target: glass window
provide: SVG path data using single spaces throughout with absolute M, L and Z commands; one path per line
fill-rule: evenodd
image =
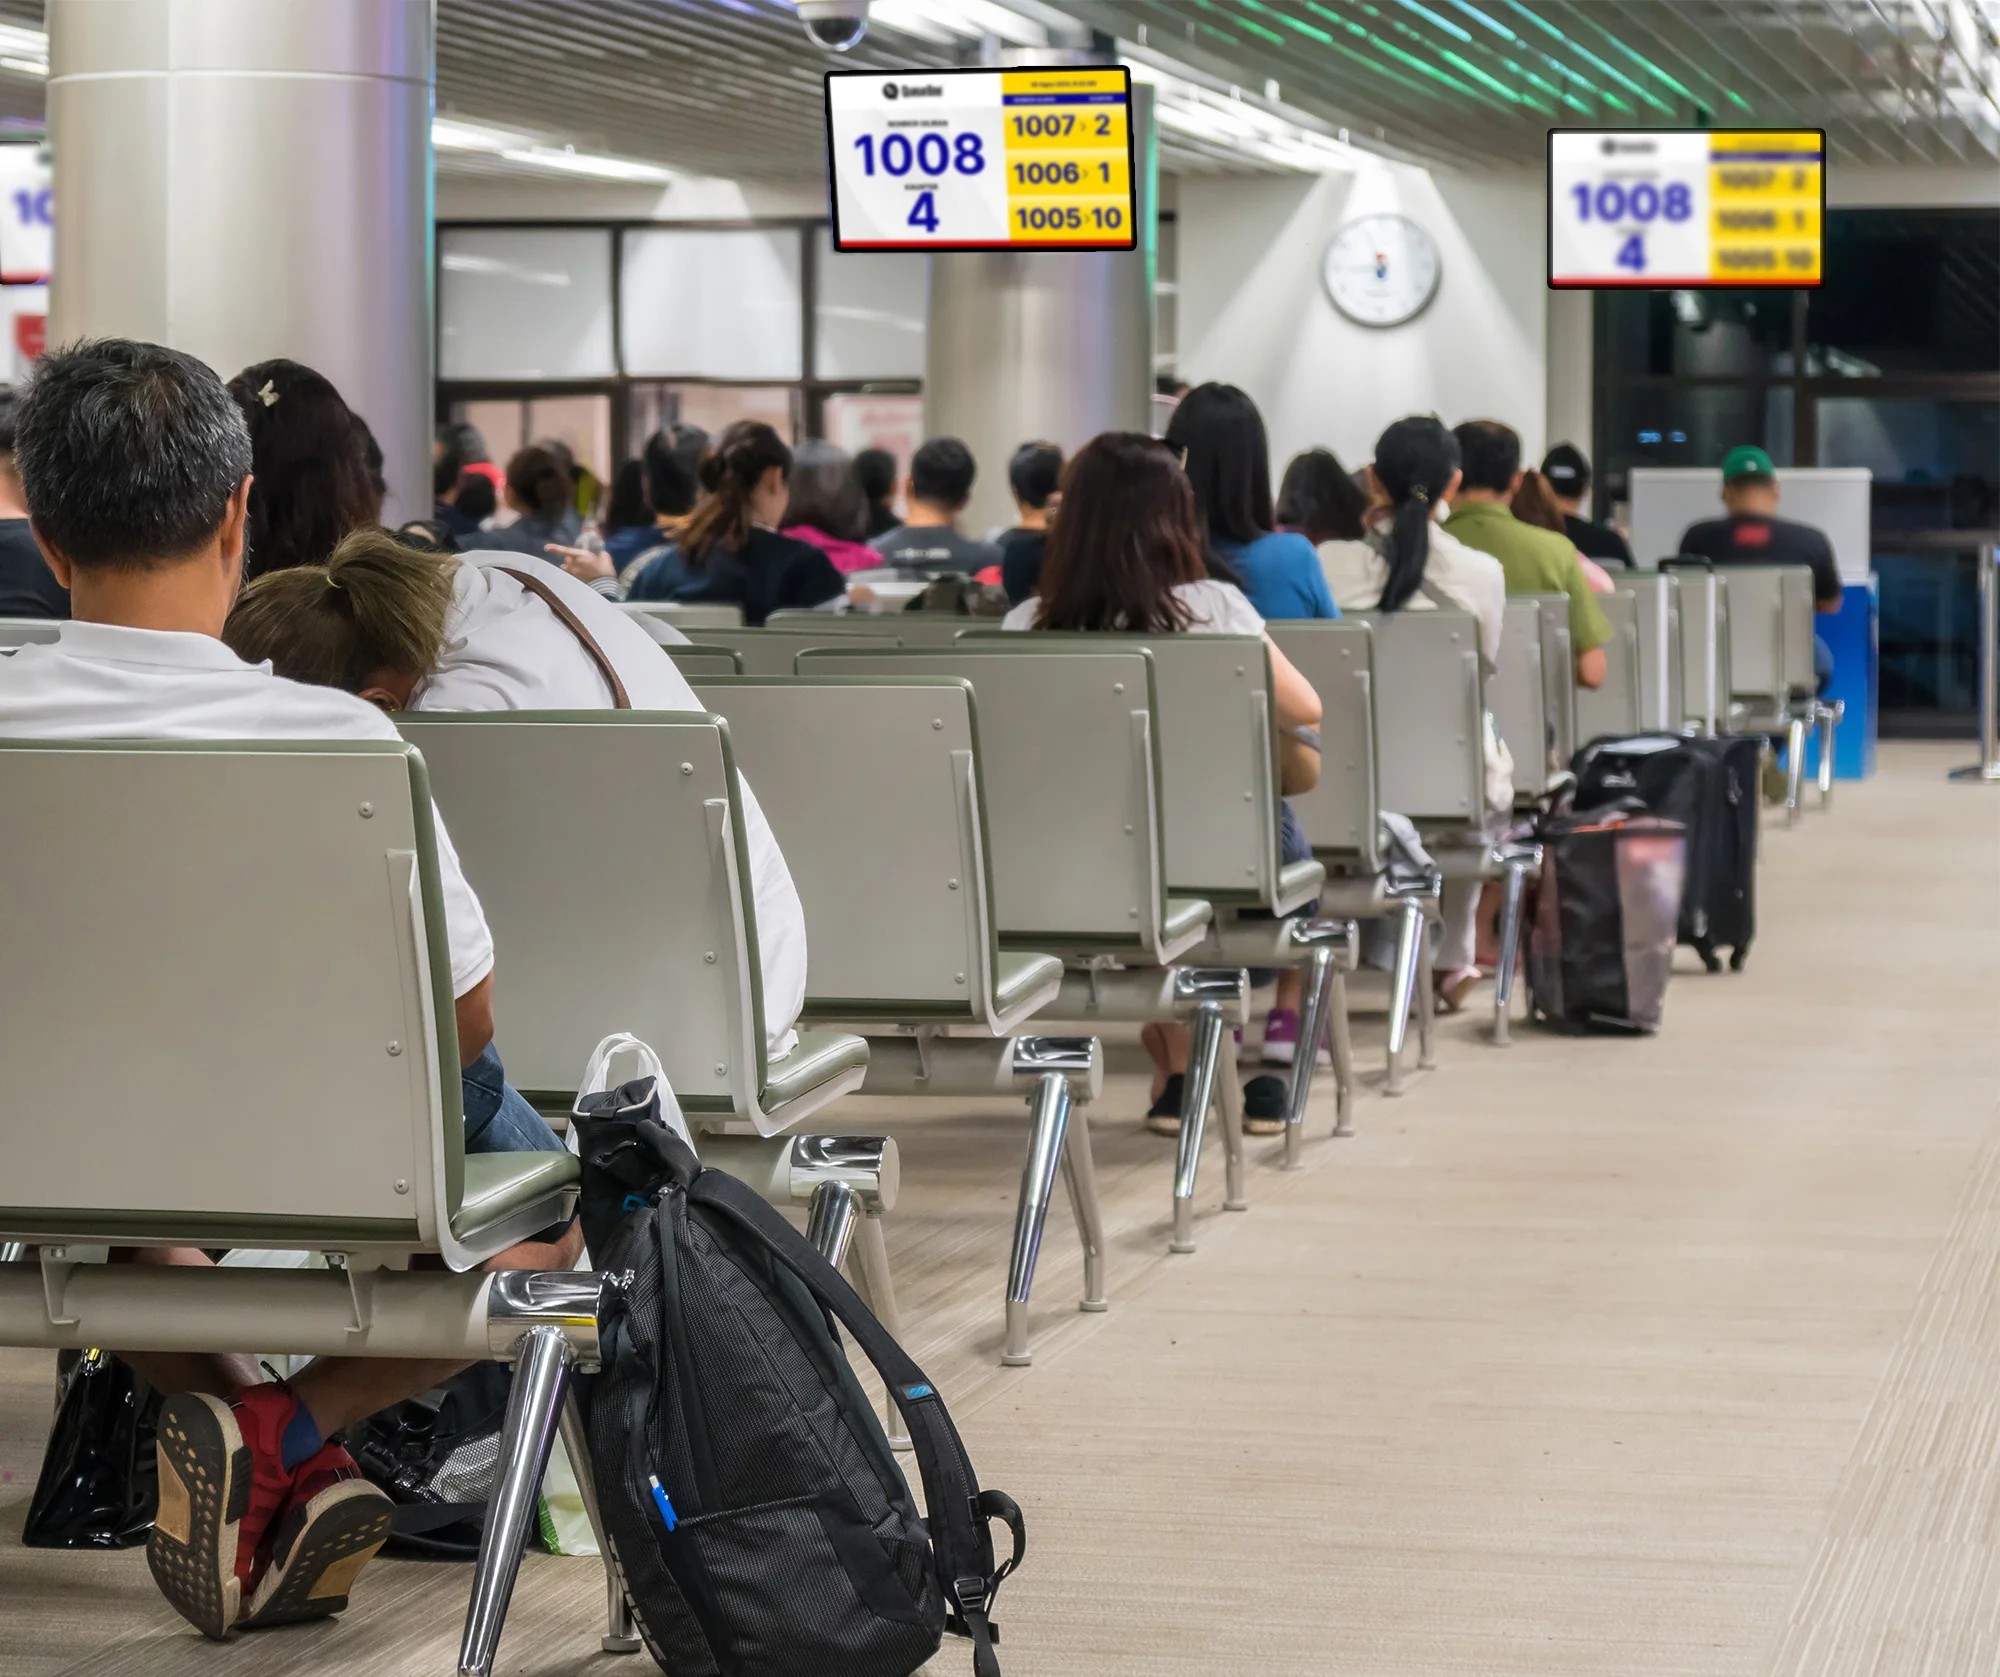
M 1761 377 L 1790 372 L 1793 302 L 1790 290 L 1742 290 L 1610 291 L 1598 293 L 1598 357 L 1616 374 Z
M 1809 370 L 1816 375 L 1864 377 L 1902 373 L 2000 372 L 2000 209 L 1928 210 L 1838 210 L 1827 217 L 1824 286 L 1808 294 Z
M 842 253 L 834 251 L 828 229 L 816 229 L 815 376 L 824 379 L 921 379 L 924 370 L 929 258 L 923 253 Z
M 801 238 L 796 228 L 763 230 L 642 230 L 624 234 L 621 279 L 622 355 L 626 372 L 635 376 L 791 381 L 801 378 Z
M 1599 424 L 1602 458 L 1597 464 L 1610 500 L 1625 499 L 1628 471 L 1635 466 L 1697 467 L 1718 465 L 1728 449 L 1743 443 L 1770 447 L 1771 418 L 1780 417 L 1789 435 L 1789 402 L 1781 403 L 1782 415 L 1774 415 L 1765 391 L 1757 386 L 1645 385 L 1611 386 Z
M 1978 616 L 1975 554 L 1932 552 L 1908 554 L 1877 550 L 1871 560 L 1879 582 L 1879 700 L 1882 710 L 1957 713 L 1969 717 L 1976 713 Z
M 1872 517 L 1877 532 L 1919 529 L 1990 529 L 2000 526 L 2000 403 L 1913 397 L 1824 397 L 1817 401 L 1817 465 L 1866 466 L 1873 472 Z
M 611 324 L 611 233 L 604 229 L 519 230 L 448 228 L 440 230 L 439 367 L 443 379 L 568 379 L 606 377 L 615 373 Z
M 787 442 L 798 441 L 798 392 L 792 387 L 655 383 L 635 383 L 629 388 L 628 427 L 635 455 L 654 432 L 682 424 L 696 427 L 713 437 L 737 420 L 758 420 L 768 424 Z

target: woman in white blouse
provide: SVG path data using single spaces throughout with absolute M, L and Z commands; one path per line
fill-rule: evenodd
M 1458 443 L 1435 416 L 1414 416 L 1394 422 L 1380 437 L 1368 473 L 1371 498 L 1363 540 L 1323 542 L 1317 550 L 1332 594 L 1343 610 L 1425 610 L 1448 604 L 1475 616 L 1482 658 L 1490 668 L 1498 659 L 1506 599 L 1505 575 L 1497 558 L 1464 545 L 1438 525 L 1460 480 Z M 1456 1011 L 1479 979 L 1474 957 L 1479 890 L 1477 880 L 1448 880 L 1441 905 L 1443 927 L 1435 964 L 1435 986 L 1442 1005 Z M 1511 758 L 1490 726 L 1486 731 L 1488 824 L 1504 817 L 1512 805 Z
M 1005 629 L 1251 634 L 1264 637 L 1273 671 L 1273 706 L 1281 728 L 1317 728 L 1322 708 L 1315 690 L 1265 634 L 1264 621 L 1238 586 L 1210 577 L 1193 491 L 1175 452 L 1157 439 L 1136 433 L 1106 432 L 1082 447 L 1063 470 L 1061 513 L 1047 540 L 1037 593 L 1010 611 L 1001 624 Z M 1177 1134 L 1189 1043 L 1185 1026 L 1149 1022 L 1141 1036 L 1155 1063 L 1148 1127 L 1162 1134 Z M 1279 1078 L 1252 1077 L 1244 1091 L 1245 1127 L 1253 1134 L 1282 1130 L 1285 1090 Z M 1286 861 L 1310 857 L 1310 848 L 1287 809 L 1281 851 Z

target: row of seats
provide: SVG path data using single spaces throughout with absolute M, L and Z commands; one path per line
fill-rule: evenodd
M 1001 634 L 963 617 L 799 614 L 754 631 L 693 617 L 708 608 L 638 608 L 702 640 L 669 646 L 708 713 L 429 713 L 402 719 L 403 742 L 9 744 L 0 844 L 16 858 L 9 940 L 38 956 L 8 1005 L 20 1110 L 64 1110 L 88 1075 L 96 1163 L 86 1179 L 57 1132 L 25 1132 L 11 1159 L 0 1236 L 40 1246 L 40 1264 L 0 1264 L 0 1342 L 201 1350 L 229 1334 L 315 1354 L 513 1356 L 529 1334 L 556 1335 L 588 1361 L 598 1278 L 482 1275 L 474 1265 L 559 1218 L 575 1169 L 566 1155 L 465 1155 L 432 803 L 445 815 L 509 966 L 494 1022 L 517 1086 L 547 1112 L 566 1111 L 593 1046 L 622 1029 L 654 1045 L 708 1160 L 810 1210 L 812 1233 L 836 1260 L 854 1237 L 861 1283 L 892 1332 L 899 1326 L 880 1223 L 898 1197 L 894 1142 L 804 1133 L 844 1096 L 1022 1094 L 1030 1122 L 1004 1301 L 1006 1361 L 1027 1363 L 1033 1275 L 1058 1171 L 1066 1177 L 1085 1254 L 1082 1309 L 1104 1309 L 1108 1287 L 1087 1115 L 1104 1079 L 1098 1025 L 1184 1020 L 1193 1040 L 1170 1202 L 1172 1250 L 1194 1249 L 1196 1187 L 1211 1117 L 1222 1131 L 1225 1210 L 1249 1200 L 1234 1033 L 1248 1020 L 1250 968 L 1303 967 L 1308 975 L 1282 1158 L 1298 1163 L 1318 1038 L 1332 1043 L 1337 1134 L 1350 1130 L 1357 1086 L 1344 991 L 1362 918 L 1397 926 L 1384 1093 L 1401 1092 L 1407 1020 L 1417 1017 L 1420 1065 L 1433 1062 L 1426 924 L 1437 915 L 1438 877 L 1398 878 L 1380 842 L 1382 811 L 1409 816 L 1444 871 L 1521 876 L 1519 855 L 1467 835 L 1482 804 L 1482 711 L 1516 686 L 1516 763 L 1546 763 L 1579 736 L 1567 654 L 1541 600 L 1526 600 L 1543 633 L 1508 638 L 1540 662 L 1482 675 L 1473 618 L 1444 610 L 1272 625 L 1273 638 L 1323 697 L 1323 778 L 1295 803 L 1315 859 L 1282 864 L 1269 661 L 1258 637 Z M 1756 585 L 1728 588 L 1636 577 L 1621 651 L 1632 706 L 1714 668 L 1719 718 L 1758 715 L 1732 677 Z M 799 1040 L 782 1058 L 768 1052 L 738 766 L 748 775 L 793 866 L 813 954 Z M 132 1275 L 79 1259 L 135 1231 L 188 1246 L 310 1246 L 334 1254 L 332 1270 Z M 643 884 L 612 893 L 574 861 L 578 831 L 645 846 Z M 1774 702 L 1797 709 L 1784 627 L 1773 630 Z M 106 1058 L 94 1038 L 105 1017 L 148 1039 Z M 126 1064 L 180 1067 L 169 1087 L 125 1088 Z M 91 852 L 36 842 L 51 809 Z M 483 1562 L 472 1622 L 505 1582 Z M 47 631 L 0 624 L 0 648 Z M 300 1174 L 300 1155 L 340 1165 Z

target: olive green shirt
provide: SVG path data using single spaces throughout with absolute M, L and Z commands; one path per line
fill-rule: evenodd
M 1508 595 L 1564 593 L 1568 596 L 1572 651 L 1578 655 L 1605 645 L 1612 637 L 1610 625 L 1582 569 L 1574 545 L 1565 536 L 1524 523 L 1499 503 L 1461 502 L 1442 527 L 1468 546 L 1491 554 L 1503 567 Z

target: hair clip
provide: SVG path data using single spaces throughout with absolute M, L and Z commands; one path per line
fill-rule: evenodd
M 258 398 L 267 408 L 275 406 L 281 398 L 275 387 L 274 380 L 268 379 L 265 384 L 256 394 Z

